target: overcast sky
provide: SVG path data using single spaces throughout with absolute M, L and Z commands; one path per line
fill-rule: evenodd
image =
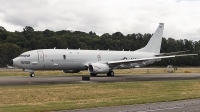
M 25 26 L 29 26 L 33 27 L 37 31 L 43 31 L 46 29 L 57 31 L 62 30 L 70 30 L 87 32 L 92 31 L 99 35 L 106 33 L 114 33 L 118 31 L 125 35 L 135 33 L 153 33 L 156 29 L 160 22 L 165 23 L 165 27 L 163 37 L 169 38 L 170 37 L 176 39 L 187 39 L 196 41 L 200 40 L 200 0 L 0 0 L 0 26 L 3 26 L 6 30 L 11 31 L 22 31 Z

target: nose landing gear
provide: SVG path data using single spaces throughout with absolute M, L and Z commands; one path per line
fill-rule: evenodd
M 29 72 L 30 73 L 30 77 L 35 77 L 34 71 L 29 69 L 23 69 L 24 72 Z
M 35 77 L 35 75 L 36 74 L 32 73 L 31 72 L 30 77 Z

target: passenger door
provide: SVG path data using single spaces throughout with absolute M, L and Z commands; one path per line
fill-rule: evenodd
M 42 51 L 38 51 L 38 62 L 44 62 L 44 55 Z

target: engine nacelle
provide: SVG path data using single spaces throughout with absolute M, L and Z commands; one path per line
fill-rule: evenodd
M 61 70 L 65 73 L 76 73 L 80 72 L 80 70 Z
M 89 63 L 88 71 L 91 73 L 96 73 L 94 74 L 101 73 L 108 73 L 110 69 L 108 65 L 107 64 L 95 63 L 91 63 L 90 65 Z

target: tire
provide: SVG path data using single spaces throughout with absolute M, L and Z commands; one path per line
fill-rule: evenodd
M 35 77 L 35 75 L 36 74 L 32 73 L 31 72 L 30 77 Z
M 114 76 L 114 72 L 112 71 L 110 71 L 110 76 Z
M 107 76 L 114 76 L 114 72 L 113 71 L 109 71 L 107 74 Z

